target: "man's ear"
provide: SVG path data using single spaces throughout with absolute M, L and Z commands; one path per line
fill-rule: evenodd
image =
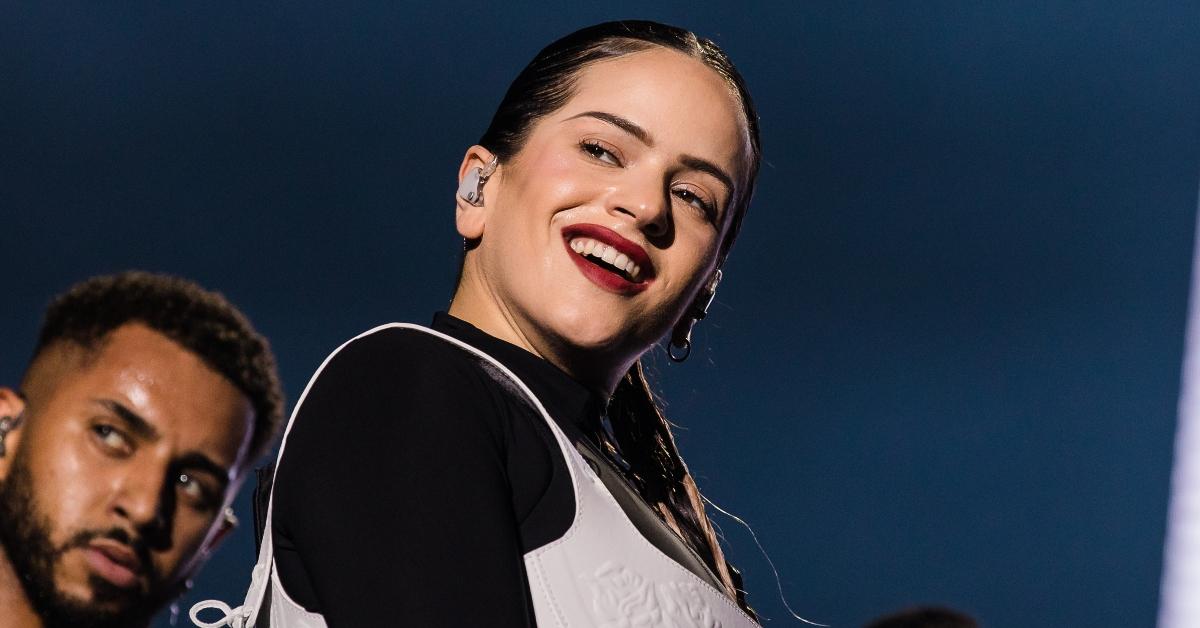
M 0 421 L 7 425 L 8 429 L 0 429 L 0 449 L 4 450 L 4 455 L 0 456 L 0 482 L 5 480 L 23 431 L 26 402 L 17 392 L 10 388 L 0 387 Z
M 496 185 L 490 183 L 496 178 L 494 174 L 483 179 L 482 184 L 476 185 L 472 182 L 478 180 L 478 174 L 473 174 L 473 170 L 477 168 L 484 173 L 495 157 L 491 152 L 479 145 L 474 145 L 467 150 L 461 163 L 458 175 L 459 190 L 456 194 L 456 226 L 459 233 L 469 241 L 481 239 L 484 231 L 489 201 L 495 194 Z M 474 192 L 482 196 L 482 200 L 477 204 L 471 202 L 465 195 Z M 463 189 L 468 186 L 471 190 Z
M 202 543 L 196 551 L 183 565 L 178 578 L 176 595 L 183 595 L 192 585 L 192 580 L 202 569 L 213 553 L 238 525 L 238 519 L 233 514 L 232 507 L 225 507 L 222 512 L 217 523 L 215 531 Z
M 212 534 L 199 548 L 185 571 L 188 579 L 200 571 L 211 555 L 220 545 L 238 526 L 238 519 L 233 513 L 232 507 L 225 507 L 222 512 L 216 524 L 216 529 Z
M 207 549 L 210 552 L 216 549 L 236 528 L 238 524 L 238 518 L 235 516 L 231 507 L 224 509 L 216 532 L 208 544 Z

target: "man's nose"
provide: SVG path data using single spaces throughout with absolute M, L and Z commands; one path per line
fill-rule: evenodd
M 173 488 L 174 484 L 169 477 L 171 470 L 165 465 L 148 463 L 139 465 L 131 465 L 123 475 L 117 489 L 113 505 L 113 512 L 137 532 L 151 548 L 158 549 L 169 544 L 169 533 L 175 498 Z

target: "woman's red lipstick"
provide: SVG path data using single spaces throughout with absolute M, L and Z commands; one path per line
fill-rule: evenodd
M 642 247 L 620 235 L 611 229 L 596 224 L 582 223 L 564 227 L 562 231 L 565 248 L 582 273 L 591 281 L 606 290 L 617 294 L 628 295 L 639 293 L 647 288 L 654 278 L 654 269 L 648 255 Z M 624 274 L 593 262 L 586 256 L 571 248 L 571 241 L 579 238 L 586 238 L 611 248 L 626 257 L 638 267 L 637 279 L 632 281 Z

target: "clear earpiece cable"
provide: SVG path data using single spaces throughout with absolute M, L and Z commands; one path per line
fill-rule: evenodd
M 763 547 L 752 528 L 743 520 L 739 517 L 725 510 L 713 502 L 701 493 L 702 499 L 710 506 L 721 513 L 740 524 L 747 529 L 756 545 L 773 571 L 780 599 L 787 610 L 794 618 L 807 624 L 824 628 L 829 628 L 829 624 L 823 624 L 809 620 L 796 613 L 788 603 L 783 592 L 779 573 L 775 565 L 768 554 Z

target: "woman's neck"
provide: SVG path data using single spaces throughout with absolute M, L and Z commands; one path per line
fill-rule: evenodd
M 632 364 L 608 366 L 612 361 L 573 347 L 541 329 L 534 323 L 528 323 L 514 313 L 502 307 L 498 301 L 464 276 L 448 309 L 449 314 L 471 324 L 489 335 L 524 349 L 553 364 L 576 380 L 606 398 L 610 396 L 624 374 Z

